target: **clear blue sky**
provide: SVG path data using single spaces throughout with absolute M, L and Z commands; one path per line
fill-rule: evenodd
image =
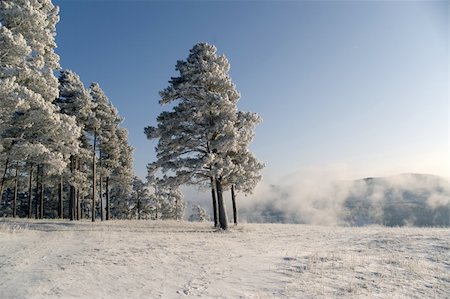
M 265 121 L 258 127 L 252 148 L 258 157 L 267 164 L 264 174 L 268 181 L 276 180 L 305 169 L 343 169 L 352 177 L 387 175 L 408 172 L 421 172 L 449 176 L 449 84 L 448 29 L 449 9 L 447 1 L 373 1 L 317 2 L 287 1 L 248 2 L 228 1 L 159 2 L 153 1 L 54 1 L 60 8 L 57 42 L 62 67 L 71 69 L 78 73 L 87 86 L 94 80 L 99 83 L 125 120 L 123 124 L 130 131 L 130 142 L 135 148 L 135 169 L 138 176 L 145 177 L 147 163 L 154 160 L 154 143 L 147 140 L 143 132 L 145 126 L 155 124 L 156 116 L 164 109 L 158 105 L 158 91 L 166 87 L 171 76 L 177 75 L 174 69 L 176 61 L 187 57 L 189 49 L 197 42 L 207 42 L 216 45 L 219 53 L 226 55 L 231 65 L 231 76 L 242 96 L 239 109 L 260 113 Z

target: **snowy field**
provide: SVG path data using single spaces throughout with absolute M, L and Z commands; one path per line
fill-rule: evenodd
M 243 224 L 226 232 L 215 232 L 209 223 L 192 223 L 141 221 L 113 221 L 105 223 L 0 219 L 0 298 L 173 298 L 192 297 L 215 298 L 278 298 L 282 297 L 303 298 L 335 297 L 372 298 L 414 297 L 421 298 L 450 298 L 450 230 L 442 228 L 385 228 L 381 227 L 353 228 L 274 224 Z

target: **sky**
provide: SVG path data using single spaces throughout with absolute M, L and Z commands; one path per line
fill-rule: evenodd
M 372 176 L 384 176 L 402 173 L 427 173 L 450 177 L 449 130 L 449 60 L 448 51 L 449 5 L 447 1 L 318 1 L 123 1 L 62 0 L 53 2 L 60 7 L 60 21 L 57 27 L 57 52 L 61 58 L 61 66 L 77 72 L 87 87 L 97 81 L 124 118 L 123 126 L 129 130 L 129 140 L 134 149 L 135 173 L 145 179 L 147 164 L 155 160 L 154 148 L 157 142 L 147 140 L 143 130 L 147 125 L 156 125 L 156 117 L 168 107 L 160 106 L 158 92 L 167 87 L 170 77 L 176 76 L 175 67 L 177 60 L 186 59 L 191 48 L 198 42 L 212 43 L 228 58 L 231 66 L 230 76 L 241 94 L 239 109 L 259 113 L 264 120 L 258 127 L 251 148 L 258 158 L 267 164 L 263 174 L 266 182 L 277 182 L 303 171 L 338 174 L 341 178 L 350 179 Z

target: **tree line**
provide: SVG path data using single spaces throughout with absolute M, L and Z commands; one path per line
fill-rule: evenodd
M 19 198 L 22 204 L 22 216 L 40 218 L 50 217 L 55 213 L 46 210 L 47 206 L 56 209 L 57 218 L 67 217 L 73 220 L 89 216 L 94 221 L 98 215 L 102 220 L 111 218 L 111 200 L 116 202 L 130 192 L 133 177 L 132 168 L 132 148 L 128 143 L 128 131 L 120 126 L 122 120 L 117 111 L 98 84 L 93 82 L 87 90 L 78 76 L 73 71 L 60 69 L 59 57 L 55 52 L 56 23 L 59 21 L 58 10 L 50 1 L 0 1 L 0 95 L 2 103 L 0 109 L 0 176 L 0 204 L 3 200 L 5 190 L 11 205 L 10 210 L 13 217 L 17 216 Z M 59 79 L 54 75 L 59 71 Z
M 148 165 L 148 175 L 145 183 L 133 175 L 132 147 L 128 143 L 128 131 L 121 127 L 122 118 L 97 82 L 86 88 L 76 72 L 61 69 L 55 49 L 56 24 L 59 20 L 58 9 L 50 0 L 31 1 L 27 0 L 0 1 L 0 214 L 34 218 L 59 217 L 74 220 L 85 218 L 107 220 L 112 218 L 163 219 L 182 219 L 185 208 L 180 185 L 196 185 L 211 190 L 214 225 L 223 229 L 229 228 L 223 192 L 230 189 L 235 224 L 237 220 L 236 192 L 251 193 L 261 178 L 261 171 L 264 166 L 249 149 L 256 125 L 262 121 L 257 113 L 239 111 L 237 107 L 240 95 L 229 75 L 230 65 L 224 55 L 218 55 L 215 46 L 204 43 L 195 44 L 187 59 L 178 61 L 176 66 L 179 76 L 170 79 L 168 87 L 160 92 L 160 104 L 172 104 L 173 108 L 157 116 L 157 126 L 147 126 L 144 131 L 148 138 L 158 140 L 156 150 L 157 160 Z M 204 210 L 196 206 L 197 219 L 206 219 Z

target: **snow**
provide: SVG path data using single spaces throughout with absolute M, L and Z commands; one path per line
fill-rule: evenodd
M 182 297 L 233 298 L 277 298 L 281 297 L 304 298 L 337 297 L 379 298 L 406 297 L 441 298 L 450 297 L 450 230 L 446 228 L 386 228 L 377 226 L 360 228 L 275 224 L 242 224 L 226 232 L 216 232 L 209 223 L 197 223 L 162 221 L 144 221 L 74 222 L 54 220 L 33 220 L 2 218 L 0 225 L 0 298 L 178 298 Z

